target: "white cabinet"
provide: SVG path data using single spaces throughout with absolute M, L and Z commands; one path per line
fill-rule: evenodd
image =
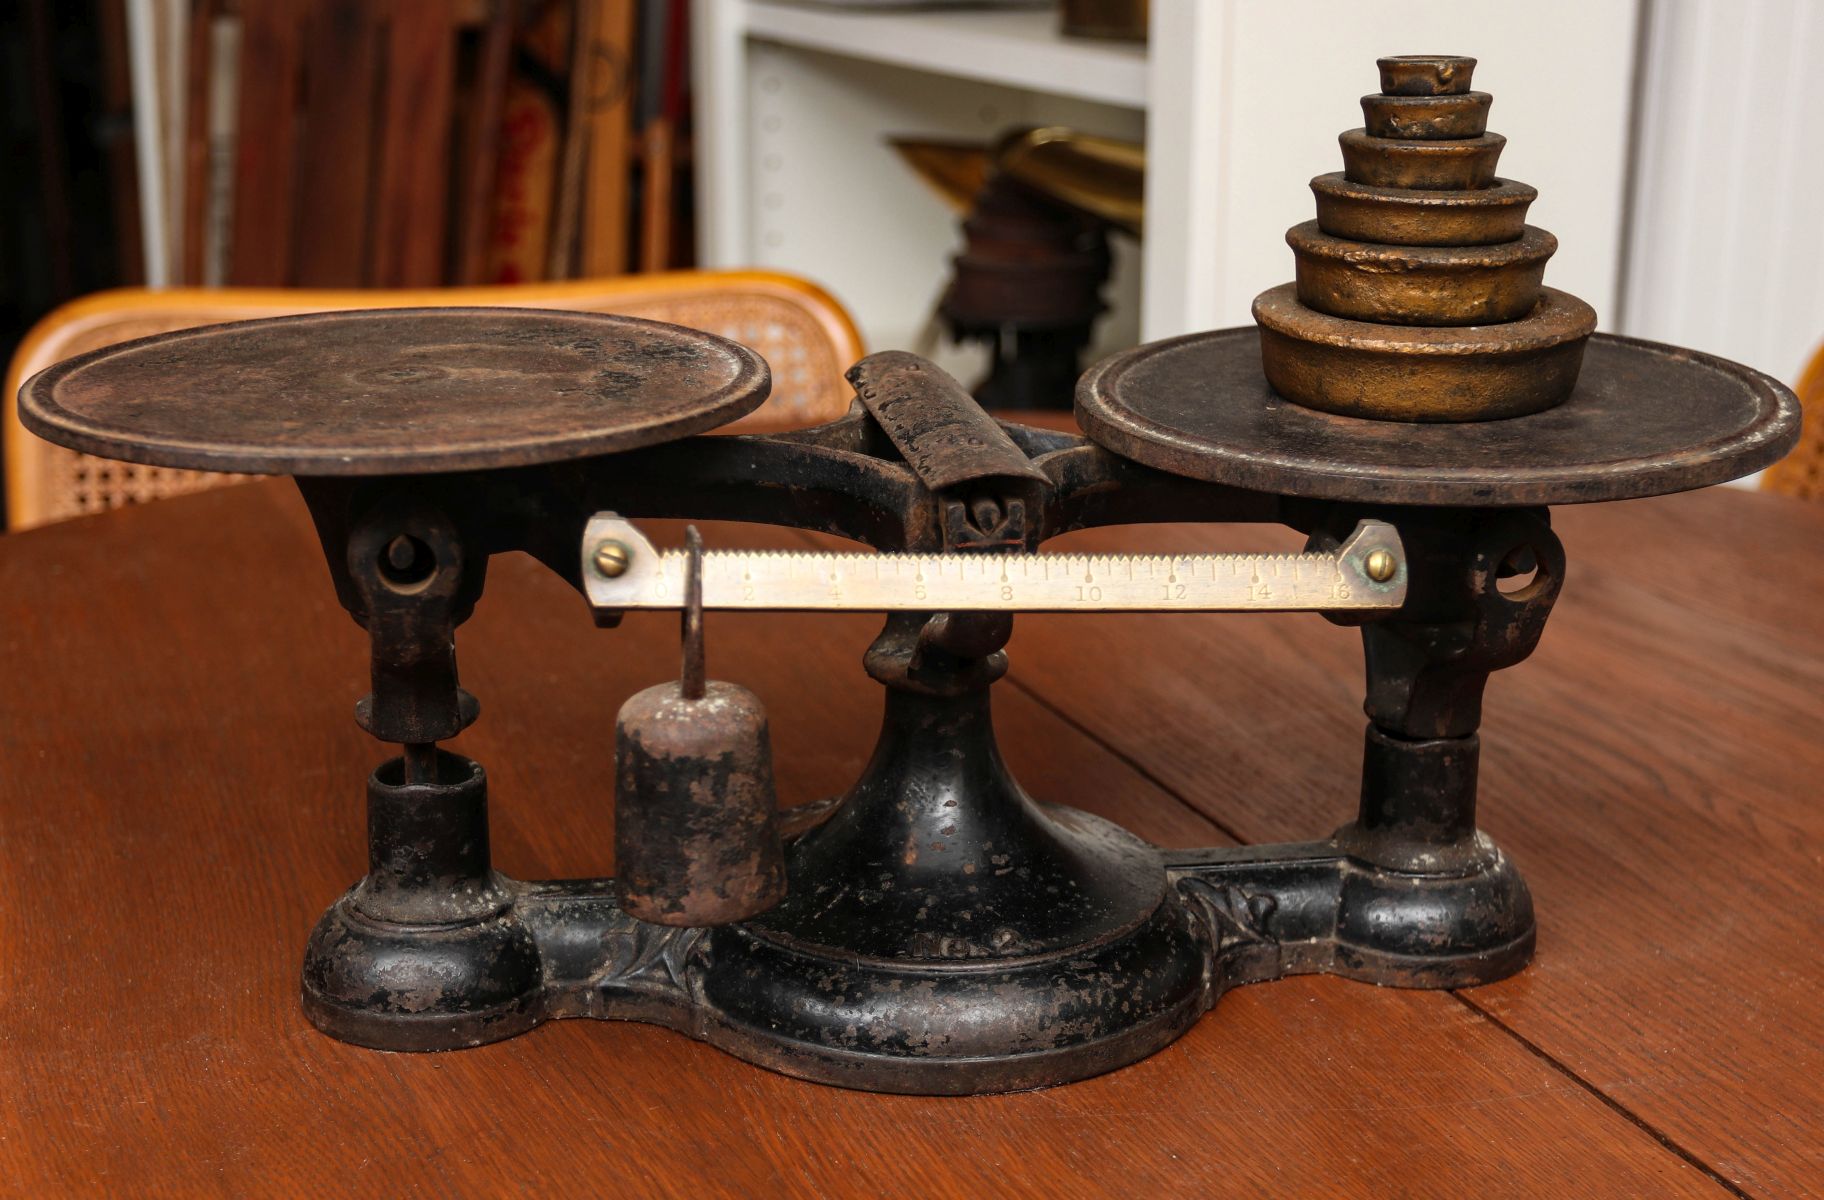
M 1146 142 L 1148 226 L 1144 244 L 1119 248 L 1112 314 L 1098 332 L 1102 348 L 1247 321 L 1251 297 L 1293 274 L 1283 231 L 1313 214 L 1308 178 L 1341 167 L 1335 135 L 1360 123 L 1359 96 L 1377 89 L 1375 57 L 1395 53 L 1463 53 L 1479 58 L 1474 85 L 1495 95 L 1490 128 L 1509 137 L 1500 172 L 1540 188 L 1532 219 L 1561 239 L 1547 282 L 1583 296 L 1606 318 L 1615 308 L 1620 267 L 1637 23 L 1635 0 L 1155 0 L 1148 47 L 1067 39 L 1056 33 L 1056 11 L 850 10 L 758 0 L 694 0 L 701 259 L 706 266 L 767 266 L 800 272 L 824 283 L 855 311 L 870 348 L 910 345 L 927 320 L 958 237 L 953 216 L 886 147 L 889 134 L 985 138 L 1015 123 L 1059 123 Z

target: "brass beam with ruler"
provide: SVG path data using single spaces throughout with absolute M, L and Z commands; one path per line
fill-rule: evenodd
M 702 606 L 705 610 L 1107 612 L 1344 611 L 1397 609 L 1405 602 L 1407 567 L 1397 531 L 1387 523 L 1363 520 L 1337 551 L 1325 553 L 1143 555 L 710 551 L 701 555 Z M 599 613 L 683 607 L 690 556 L 685 550 L 657 550 L 633 524 L 608 512 L 590 519 L 582 539 L 582 573 L 589 602 Z

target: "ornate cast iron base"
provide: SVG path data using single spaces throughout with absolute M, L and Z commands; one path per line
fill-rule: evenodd
M 609 879 L 522 883 L 492 874 L 485 861 L 485 779 L 476 763 L 444 754 L 436 784 L 401 784 L 402 759 L 384 764 L 369 782 L 374 832 L 395 837 L 402 811 L 440 808 L 448 842 L 480 851 L 423 886 L 418 920 L 398 897 L 398 855 L 389 855 L 323 917 L 307 949 L 302 996 L 310 1020 L 333 1037 L 385 1050 L 439 1050 L 486 1044 L 560 1017 L 637 1020 L 664 1025 L 770 1069 L 820 1082 L 879 1091 L 956 1095 L 1036 1087 L 1084 1078 L 1145 1058 L 1187 1030 L 1229 987 L 1319 971 L 1392 986 L 1447 987 L 1494 981 L 1522 967 L 1533 952 L 1533 912 L 1525 883 L 1502 853 L 1473 832 L 1450 867 L 1415 874 L 1375 864 L 1376 838 L 1354 825 L 1328 842 L 1163 852 L 1089 813 L 1034 803 L 1006 773 L 993 743 L 985 688 L 955 699 L 891 693 L 881 745 L 863 780 L 788 847 L 788 902 L 747 924 L 702 928 L 651 925 L 621 913 Z
M 965 957 L 892 959 L 801 945 L 765 922 L 708 928 L 658 926 L 622 915 L 608 879 L 524 883 L 499 879 L 502 908 L 462 926 L 416 928 L 377 921 L 361 912 L 356 888 L 329 910 L 312 938 L 305 966 L 304 1008 L 316 1027 L 347 1042 L 394 1051 L 447 1050 L 499 1041 L 551 1019 L 574 1017 L 644 1021 L 676 1030 L 769 1069 L 827 1084 L 884 1092 L 966 1094 L 1048 1086 L 1093 1076 L 1143 1059 L 1179 1037 L 1231 987 L 1305 973 L 1329 973 L 1392 986 L 1455 987 L 1499 980 L 1526 964 L 1533 950 L 1533 913 L 1524 881 L 1495 847 L 1472 873 L 1453 877 L 1400 877 L 1354 861 L 1333 841 L 1163 854 L 1093 816 L 1069 809 L 1040 810 L 1022 798 L 1052 837 L 1099 839 L 1131 872 L 1119 881 L 1153 886 L 1155 903 L 1135 921 L 1044 954 L 987 952 Z M 426 977 L 449 979 L 449 986 L 425 988 Z

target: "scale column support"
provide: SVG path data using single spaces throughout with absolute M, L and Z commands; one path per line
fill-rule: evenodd
M 1362 624 L 1367 677 L 1365 746 L 1358 817 L 1335 834 L 1336 846 L 1361 868 L 1346 882 L 1338 916 L 1339 956 L 1348 972 L 1384 983 L 1453 987 L 1502 978 L 1529 960 L 1535 935 L 1531 896 L 1516 868 L 1476 826 L 1480 722 L 1484 689 L 1491 672 L 1519 663 L 1535 649 L 1562 583 L 1566 558 L 1544 510 L 1413 509 L 1396 518 L 1410 571 L 1407 600 L 1398 615 Z
M 1423 871 L 1443 868 L 1473 849 L 1482 696 L 1490 673 L 1526 659 L 1537 644 L 1562 583 L 1565 559 L 1544 510 L 1448 510 L 1420 512 L 1399 522 L 1410 566 L 1408 600 L 1398 617 L 1363 624 L 1368 716 L 1360 814 L 1354 828 L 1357 853 L 1391 869 Z
M 537 1021 L 543 966 L 533 936 L 514 911 L 514 891 L 491 866 L 485 773 L 477 762 L 437 747 L 476 720 L 480 705 L 457 681 L 454 629 L 471 615 L 485 577 L 486 554 L 476 552 L 437 483 L 389 493 L 355 481 L 299 478 L 329 560 L 339 599 L 369 636 L 372 690 L 356 707 L 357 722 L 375 738 L 402 746 L 402 754 L 379 765 L 367 779 L 368 873 L 320 919 L 306 951 L 301 991 L 306 1014 L 318 1028 L 345 1041 L 389 1050 L 434 1050 L 479 1044 L 523 1031 Z
M 458 683 L 454 629 L 471 614 L 486 556 L 471 561 L 455 521 L 433 503 L 399 496 L 382 498 L 354 520 L 346 539 L 346 575 L 359 604 L 353 613 L 369 634 L 372 691 L 356 705 L 357 721 L 370 735 L 403 748 L 400 758 L 383 764 L 374 774 L 369 807 L 369 874 L 360 887 L 360 905 L 372 916 L 408 921 L 420 916 L 448 920 L 452 915 L 445 900 L 430 901 L 454 884 L 476 896 L 485 895 L 492 876 L 486 824 L 485 786 L 478 765 L 438 749 L 437 743 L 455 736 L 479 717 L 479 702 Z

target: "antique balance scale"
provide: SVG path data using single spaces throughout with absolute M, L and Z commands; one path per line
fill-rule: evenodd
M 1540 284 L 1555 239 L 1523 222 L 1533 189 L 1494 176 L 1502 138 L 1485 132 L 1489 97 L 1468 89 L 1472 59 L 1382 59 L 1382 94 L 1364 98 L 1365 128 L 1342 135 L 1346 171 L 1313 179 L 1319 219 L 1289 231 L 1299 278 L 1256 300 L 1257 325 L 1149 344 L 1101 363 L 1079 383 L 1079 436 L 994 422 L 948 377 L 910 354 L 875 354 L 849 373 L 860 400 L 845 418 L 811 430 L 760 437 L 697 437 L 763 401 L 769 372 L 745 347 L 690 330 L 610 316 L 483 308 L 324 314 L 182 331 L 91 353 L 37 375 L 20 395 L 27 427 L 77 450 L 151 464 L 294 475 L 316 523 L 339 600 L 371 636 L 372 691 L 356 708 L 363 729 L 403 749 L 368 778 L 369 873 L 325 913 L 306 949 L 301 993 L 308 1018 L 331 1036 L 385 1050 L 438 1050 L 495 1042 L 552 1018 L 582 1016 L 661 1023 L 776 1071 L 880 1092 L 971 1093 L 1063 1083 L 1135 1061 L 1170 1043 L 1231 987 L 1311 971 L 1397 986 L 1449 988 L 1505 978 L 1531 957 L 1535 916 L 1520 872 L 1474 825 L 1480 701 L 1489 673 L 1523 660 L 1538 640 L 1566 569 L 1546 506 L 1654 495 L 1716 483 L 1776 461 L 1797 439 L 1798 407 L 1787 389 L 1755 371 L 1694 352 L 1598 334 L 1588 305 Z M 1001 764 L 988 710 L 1014 611 L 1314 611 L 1363 630 L 1367 724 L 1359 817 L 1326 840 L 1165 852 L 1092 815 L 1027 796 Z M 491 554 L 528 552 L 584 593 L 602 625 L 637 607 L 683 611 L 684 677 L 629 700 L 617 729 L 616 879 L 516 882 L 490 869 L 483 768 L 436 746 L 476 720 L 479 705 L 458 683 L 453 634 L 474 608 Z M 703 674 L 701 614 L 719 608 L 877 610 L 889 614 L 863 665 L 887 692 L 874 758 L 848 794 L 795 812 L 783 838 L 759 700 Z M 1041 542 L 1075 528 L 1156 521 L 1279 522 L 1308 535 L 1303 555 L 1111 556 L 1043 555 Z M 747 520 L 841 534 L 882 553 L 775 554 L 653 548 L 630 517 Z

